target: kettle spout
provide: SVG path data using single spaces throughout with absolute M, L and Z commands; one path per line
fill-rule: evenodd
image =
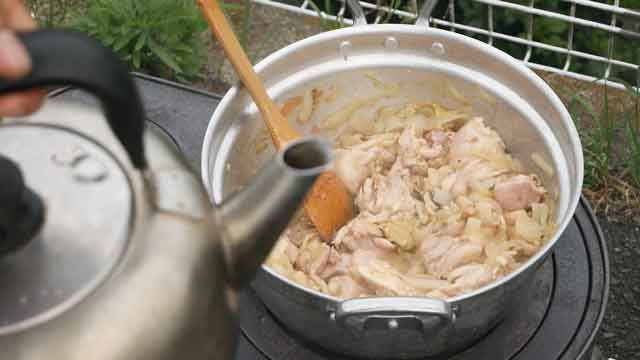
M 314 184 L 317 177 L 330 166 L 333 160 L 333 153 L 330 145 L 316 138 L 304 138 L 290 143 L 277 155 L 276 159 L 266 166 L 250 185 L 224 202 L 215 213 L 216 219 L 223 236 L 222 241 L 228 272 L 228 278 L 233 287 L 239 288 L 251 281 L 255 273 L 266 258 L 277 240 L 301 205 L 306 195 Z

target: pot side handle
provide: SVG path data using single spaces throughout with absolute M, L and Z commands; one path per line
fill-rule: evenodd
M 60 86 L 73 85 L 88 91 L 99 98 L 103 105 L 106 117 L 111 128 L 126 150 L 133 165 L 142 171 L 147 165 L 143 146 L 144 112 L 139 93 L 126 67 L 113 52 L 88 36 L 80 33 L 62 30 L 39 30 L 33 32 L 16 34 L 25 47 L 32 61 L 32 72 L 23 78 L 14 80 L 0 79 L 0 95 L 51 85 Z
M 415 25 L 418 26 L 429 27 L 429 19 L 435 7 L 439 0 L 426 0 L 421 7 L 416 20 Z
M 439 0 L 425 0 L 418 14 L 415 24 L 416 26 L 420 26 L 429 27 L 429 19 L 435 7 Z M 366 15 L 365 17 L 364 11 L 358 0 L 346 0 L 347 5 L 352 13 L 352 17 L 354 22 L 354 26 L 367 25 Z
M 391 331 L 398 329 L 410 329 L 421 331 L 425 337 L 431 336 L 435 333 L 451 327 L 456 322 L 456 306 L 446 301 L 437 299 L 417 297 L 373 297 L 369 298 L 359 298 L 347 300 L 340 302 L 331 314 L 331 319 L 344 328 L 351 328 L 359 332 L 364 332 L 369 329 L 385 330 L 385 328 Z
M 364 11 L 358 0 L 346 0 L 347 5 L 352 14 L 353 19 L 355 27 L 356 26 L 367 25 L 366 15 L 365 17 Z

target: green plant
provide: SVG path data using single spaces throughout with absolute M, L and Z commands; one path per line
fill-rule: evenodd
M 634 87 L 620 79 L 616 79 L 625 84 L 626 90 L 632 99 L 630 108 L 625 111 L 625 125 L 626 145 L 625 164 L 636 187 L 640 188 L 640 88 Z
M 578 93 L 571 96 L 568 102 L 568 109 L 578 128 L 581 136 L 585 160 L 585 175 L 584 182 L 586 187 L 592 189 L 597 189 L 605 186 L 606 178 L 610 158 L 604 148 L 606 148 L 602 130 L 600 126 L 603 123 L 599 120 L 599 116 L 594 109 L 589 100 L 584 98 L 581 94 Z M 591 120 L 587 124 L 587 117 Z
M 582 142 L 585 163 L 584 192 L 594 206 L 595 210 L 613 220 L 632 217 L 640 221 L 640 170 L 640 92 L 635 88 L 627 84 L 627 90 L 621 91 L 611 89 L 604 80 L 601 84 L 592 83 L 580 86 L 581 90 L 562 87 L 556 89 L 563 99 L 577 127 Z M 618 82 L 624 83 L 623 79 L 613 78 Z
M 626 162 L 635 186 L 640 187 L 640 113 L 639 98 L 637 92 L 635 95 L 635 102 L 634 109 L 628 114 L 626 124 L 626 133 L 629 144 L 627 153 Z
M 208 28 L 193 1 L 181 0 L 92 0 L 84 16 L 78 16 L 74 27 L 89 34 L 111 48 L 135 70 L 146 71 L 159 75 L 184 81 L 197 75 L 205 60 L 203 43 L 198 35 Z

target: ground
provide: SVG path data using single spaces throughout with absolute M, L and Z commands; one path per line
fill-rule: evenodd
M 616 359 L 640 359 L 640 354 L 640 308 L 640 266 L 636 257 L 640 257 L 640 228 L 636 225 L 609 222 L 605 220 L 600 221 L 607 243 L 611 268 L 610 293 L 605 320 L 599 334 L 597 342 L 606 356 Z

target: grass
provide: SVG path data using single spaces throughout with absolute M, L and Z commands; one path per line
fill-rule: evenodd
M 585 161 L 585 175 L 583 192 L 593 205 L 597 213 L 614 221 L 634 221 L 640 224 L 640 92 L 629 85 L 625 90 L 613 89 L 605 84 L 587 83 L 569 80 L 555 75 L 543 76 L 565 103 L 578 129 L 583 146 Z

